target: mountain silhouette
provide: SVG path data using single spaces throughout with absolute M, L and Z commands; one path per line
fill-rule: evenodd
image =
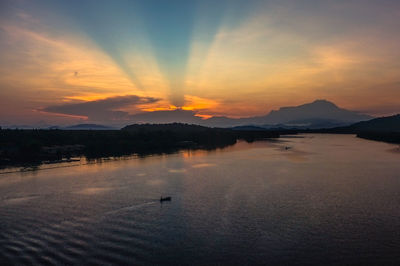
M 204 121 L 207 126 L 222 126 L 227 127 L 232 126 L 251 125 L 255 125 L 267 127 L 292 127 L 303 128 L 307 127 L 312 128 L 334 127 L 346 125 L 361 121 L 367 120 L 373 117 L 366 115 L 340 108 L 333 103 L 326 100 L 316 100 L 314 102 L 292 107 L 283 107 L 278 110 L 273 110 L 268 114 L 264 116 L 235 119 L 224 117 L 213 117 Z
M 371 132 L 400 132 L 400 114 L 399 114 L 391 116 L 376 118 L 371 120 L 359 122 L 352 125 L 348 127 L 349 131 L 356 132 L 366 131 Z
M 264 117 L 267 124 L 282 123 L 299 123 L 309 122 L 312 120 L 327 120 L 344 122 L 349 123 L 370 119 L 371 117 L 367 115 L 360 114 L 356 112 L 340 108 L 333 103 L 326 100 L 316 100 L 314 102 L 293 107 L 283 107 L 276 111 L 271 111 L 268 115 Z

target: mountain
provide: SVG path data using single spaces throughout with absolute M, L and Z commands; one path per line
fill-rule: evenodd
M 348 131 L 355 132 L 389 132 L 399 132 L 400 134 L 400 114 L 399 114 L 391 116 L 378 118 L 376 118 L 371 120 L 359 122 L 347 127 L 346 128 L 350 130 Z
M 328 128 L 346 125 L 365 120 L 371 119 L 371 116 L 366 115 L 340 108 L 333 103 L 326 100 L 316 100 L 314 102 L 292 107 L 283 107 L 278 110 L 274 110 L 264 116 L 245 118 L 237 119 L 233 119 L 225 117 L 213 117 L 203 122 L 209 126 L 226 126 L 255 125 L 262 126 L 266 128 L 278 127 L 301 128 Z
M 352 123 L 364 120 L 370 119 L 371 117 L 367 115 L 360 114 L 356 112 L 340 108 L 333 103 L 326 100 L 316 100 L 314 102 L 293 107 L 283 107 L 276 111 L 271 111 L 268 115 L 264 117 L 267 124 L 282 123 L 309 123 L 313 120 L 326 121 L 336 121 L 348 123 Z
M 336 128 L 328 130 L 332 133 L 350 133 L 357 134 L 357 138 L 358 137 L 371 140 L 388 142 L 400 144 L 400 114 L 391 116 L 376 118 L 368 121 L 364 121 L 353 124 L 349 126 Z

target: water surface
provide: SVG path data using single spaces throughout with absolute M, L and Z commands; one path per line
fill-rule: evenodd
M 187 151 L 174 154 L 126 160 L 114 160 L 103 163 L 76 165 L 43 170 L 0 174 L 0 261 L 4 264 L 136 264 L 140 265 L 163 264 L 192 264 L 197 265 L 226 264 L 230 265 L 257 264 L 400 264 L 400 153 L 397 145 L 359 139 L 352 135 L 312 135 L 308 134 L 274 141 L 248 143 L 242 142 L 226 149 L 213 151 Z M 172 201 L 161 204 L 158 200 L 161 195 L 172 196 Z

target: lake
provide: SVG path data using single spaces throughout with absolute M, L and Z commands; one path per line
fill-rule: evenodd
M 150 156 L 143 158 L 126 158 L 91 163 L 75 162 L 68 164 L 53 165 L 47 169 L 23 172 L 2 170 L 0 177 L 0 260 L 3 264 L 80 264 L 84 265 L 113 264 L 151 265 L 158 264 L 226 265 L 261 264 L 400 264 L 400 150 L 398 145 L 376 142 L 357 138 L 353 135 L 306 134 L 284 137 L 277 141 L 241 142 L 227 148 L 213 151 L 183 151 L 175 154 Z M 171 196 L 173 201 L 160 203 L 159 196 Z

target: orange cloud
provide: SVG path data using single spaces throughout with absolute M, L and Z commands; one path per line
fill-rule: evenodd
M 184 110 L 197 110 L 214 109 L 218 107 L 219 105 L 219 103 L 215 100 L 208 99 L 199 97 L 197 96 L 189 95 L 185 95 L 185 105 L 181 108 Z

